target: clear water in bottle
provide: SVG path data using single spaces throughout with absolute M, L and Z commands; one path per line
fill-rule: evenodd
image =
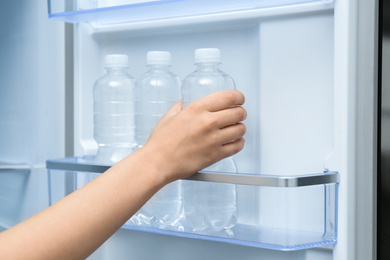
M 128 59 L 127 55 L 114 54 L 105 56 L 105 64 L 106 74 L 97 80 L 93 87 L 94 111 L 94 138 L 98 145 L 98 151 L 95 157 L 95 162 L 106 164 L 113 164 L 119 161 L 131 153 L 134 145 L 134 105 L 133 101 L 134 79 L 127 73 L 128 67 Z
M 179 78 L 170 71 L 171 63 L 171 54 L 168 52 L 157 51 L 147 52 L 147 65 L 149 69 L 146 73 L 137 78 L 135 90 L 135 108 L 136 112 L 135 117 L 135 138 L 138 148 L 142 147 L 146 142 L 153 129 L 163 116 L 171 107 L 175 103 L 181 100 L 181 82 Z M 135 214 L 131 220 L 133 224 L 173 230 L 182 230 L 183 228 L 180 222 L 182 215 L 182 193 L 181 180 L 169 184 L 164 187 L 157 193 Z
M 205 182 L 189 181 L 183 181 L 183 200 L 184 214 L 187 222 L 192 228 L 194 232 L 204 234 L 211 234 L 224 230 L 230 236 L 234 236 L 230 229 L 235 225 L 237 216 L 236 197 L 236 185 L 232 184 L 209 183 Z M 230 90 L 235 90 L 235 85 L 234 80 L 227 74 L 219 69 L 220 63 L 220 53 L 219 49 L 211 48 L 213 49 L 197 49 L 195 52 L 195 63 L 197 66 L 197 70 L 189 75 L 183 80 L 182 87 L 183 102 L 184 106 L 195 100 L 217 91 Z M 203 170 L 205 171 L 226 172 L 237 172 L 237 168 L 233 158 L 229 157 Z

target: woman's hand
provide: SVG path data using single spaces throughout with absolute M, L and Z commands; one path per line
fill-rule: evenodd
M 246 119 L 246 110 L 241 106 L 246 100 L 241 92 L 235 90 L 229 91 L 216 92 L 193 102 L 182 110 L 182 102 L 176 103 L 161 120 L 155 128 L 146 144 L 142 149 L 147 150 L 152 154 L 151 162 L 156 163 L 163 174 L 167 172 L 166 181 L 170 182 L 180 178 L 185 178 L 204 168 L 209 166 L 222 159 L 233 155 L 242 150 L 244 146 L 244 140 L 243 136 L 246 131 L 246 126 L 240 122 Z
M 45 210 L 10 229 L 0 233 L 0 259 L 84 259 L 95 250 L 118 229 L 150 198 L 164 185 L 176 179 L 186 177 L 214 163 L 219 160 L 237 153 L 243 148 L 244 142 L 245 126 L 241 123 L 246 117 L 246 112 L 241 106 L 244 102 L 244 96 L 238 91 L 226 91 L 212 94 L 196 101 L 182 109 L 180 102 L 173 106 L 156 127 L 145 146 L 137 151 L 131 154 L 95 179 Z

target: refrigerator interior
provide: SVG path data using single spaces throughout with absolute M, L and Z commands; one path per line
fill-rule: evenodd
M 114 21 L 124 9 L 125 19 L 129 19 L 127 6 L 110 8 L 107 1 L 90 1 L 90 3 L 105 3 L 103 9 L 81 10 L 74 12 L 70 9 L 75 1 L 51 1 L 48 8 L 58 6 L 67 8 L 56 19 L 75 22 L 75 60 L 74 134 L 75 157 L 96 153 L 96 145 L 92 138 L 92 84 L 103 72 L 103 58 L 105 54 L 122 52 L 130 56 L 130 73 L 136 77 L 145 71 L 145 53 L 151 49 L 170 50 L 173 55 L 173 71 L 182 77 L 193 71 L 193 50 L 199 47 L 219 47 L 222 52 L 223 70 L 233 76 L 239 89 L 247 96 L 246 108 L 250 114 L 246 122 L 248 129 L 246 149 L 237 157 L 241 173 L 294 174 L 320 173 L 325 169 L 340 171 L 340 183 L 337 245 L 328 247 L 286 252 L 121 229 L 100 248 L 90 259 L 277 259 L 371 259 L 375 252 L 375 224 L 371 213 L 375 205 L 373 195 L 375 181 L 370 175 L 375 167 L 375 146 L 374 112 L 375 91 L 369 87 L 375 74 L 375 24 L 372 19 L 378 1 L 353 1 L 345 0 L 325 1 L 296 1 L 297 5 L 277 6 L 285 1 L 272 1 L 275 5 L 253 10 L 230 11 L 213 13 L 164 18 L 164 13 L 156 20 L 138 20 L 131 23 Z M 0 230 L 6 229 L 46 207 L 50 198 L 48 194 L 49 187 L 44 167 L 44 160 L 64 157 L 64 148 L 73 146 L 65 142 L 64 132 L 73 130 L 73 124 L 64 124 L 65 41 L 63 23 L 47 19 L 47 5 L 42 1 L 15 0 L 2 3 L 0 21 L 0 43 L 2 78 L 4 87 L 0 87 Z M 267 193 L 281 200 L 287 199 L 286 193 L 248 186 L 238 191 L 246 206 L 240 209 L 240 221 L 250 223 L 262 222 L 269 209 L 277 217 L 292 211 L 295 219 L 301 215 L 285 200 L 286 207 L 277 207 L 271 203 Z M 64 179 L 61 184 L 70 192 L 74 187 L 73 179 Z M 265 208 L 256 215 L 246 214 L 252 205 Z M 114 9 L 120 11 L 105 22 L 98 22 Z M 268 222 L 276 224 L 281 219 L 268 216 Z M 313 219 L 308 221 L 308 226 L 316 226 Z M 302 203 L 311 202 L 311 198 L 303 198 Z M 121 4 L 131 3 L 125 0 Z
M 160 13 L 157 18 L 131 21 L 126 22 L 109 12 L 132 12 L 131 6 L 95 10 L 91 7 L 78 6 L 74 12 L 51 14 L 52 18 L 76 23 L 74 28 L 75 120 L 75 156 L 95 155 L 97 146 L 93 138 L 93 112 L 92 87 L 97 78 L 104 74 L 104 56 L 113 53 L 128 54 L 130 62 L 129 73 L 135 78 L 146 71 L 146 52 L 153 50 L 171 51 L 173 62 L 172 71 L 182 79 L 194 70 L 193 57 L 195 48 L 216 47 L 221 50 L 222 58 L 221 69 L 233 77 L 239 90 L 246 96 L 245 108 L 248 112 L 246 142 L 245 149 L 234 157 L 240 174 L 262 174 L 290 176 L 337 171 L 337 153 L 344 148 L 342 143 L 338 143 L 335 130 L 344 123 L 335 115 L 335 108 L 344 109 L 342 103 L 335 102 L 335 97 L 344 98 L 334 89 L 334 16 L 333 1 L 283 1 L 291 3 L 250 10 L 212 13 L 198 15 L 194 12 L 180 17 L 165 17 L 166 13 Z M 323 189 L 315 186 L 302 188 L 306 191 L 298 190 L 238 185 L 238 223 L 256 226 L 264 226 L 271 230 L 324 231 L 326 210 L 324 203 L 326 196 Z M 117 232 L 93 257 L 116 256 L 120 258 L 127 254 L 146 259 L 158 256 L 167 259 L 215 259 L 215 254 L 222 258 L 232 259 L 232 250 L 250 259 L 270 255 L 276 259 L 332 259 L 332 247 L 291 252 L 278 252 L 207 241 L 200 241 L 155 234 L 144 234 L 137 231 L 123 229 Z M 60 185 L 69 180 L 66 171 L 50 170 L 50 181 Z M 76 188 L 91 179 L 92 174 L 79 173 L 75 176 Z M 150 253 L 148 248 L 163 243 L 165 247 Z M 176 246 L 178 240 L 190 243 L 192 248 Z M 145 243 L 132 243 L 139 236 L 145 238 Z M 284 240 L 289 240 L 285 235 L 276 239 L 276 244 Z M 190 254 L 192 250 L 196 252 L 205 251 L 204 255 Z M 67 194 L 66 187 L 60 193 Z M 51 192 L 53 202 L 57 201 Z M 125 246 L 117 248 L 121 242 Z M 332 230 L 337 233 L 337 226 Z

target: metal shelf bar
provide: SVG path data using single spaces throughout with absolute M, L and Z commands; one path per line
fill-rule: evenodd
M 242 173 L 238 174 L 214 172 L 199 172 L 185 179 L 187 180 L 202 181 L 210 182 L 227 183 L 244 185 L 276 187 L 298 187 L 318 185 L 335 183 L 339 183 L 339 173 L 335 171 L 330 171 L 321 173 L 288 176 L 257 174 L 248 174 Z M 60 160 L 50 160 L 46 162 L 47 169 L 52 170 L 60 170 L 82 172 L 87 172 L 102 173 L 109 169 L 112 166 L 94 164 L 86 162 L 80 162 L 72 158 L 65 158 Z

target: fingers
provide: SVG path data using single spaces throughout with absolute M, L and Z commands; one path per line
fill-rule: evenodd
M 238 139 L 239 139 L 245 135 L 246 131 L 246 127 L 245 125 L 241 123 L 237 123 L 237 124 L 229 126 L 220 130 L 219 132 L 218 139 L 217 141 L 221 144 L 224 145 L 233 142 Z
M 213 93 L 198 100 L 196 101 L 198 102 L 204 105 L 204 106 L 208 111 L 213 112 L 222 110 L 227 108 L 244 104 L 245 100 L 245 99 L 244 95 L 240 92 L 236 90 L 233 90 L 229 91 L 222 91 Z
M 243 137 L 240 138 L 232 142 L 223 145 L 222 149 L 221 154 L 224 158 L 232 156 L 237 153 L 241 151 L 244 148 L 245 140 Z
M 247 112 L 244 108 L 240 106 L 235 106 L 237 107 L 232 107 L 227 109 L 216 112 L 215 111 L 213 117 L 217 117 L 216 118 L 217 123 L 220 128 L 223 128 L 227 126 L 234 125 L 240 122 L 245 120 L 247 116 Z

